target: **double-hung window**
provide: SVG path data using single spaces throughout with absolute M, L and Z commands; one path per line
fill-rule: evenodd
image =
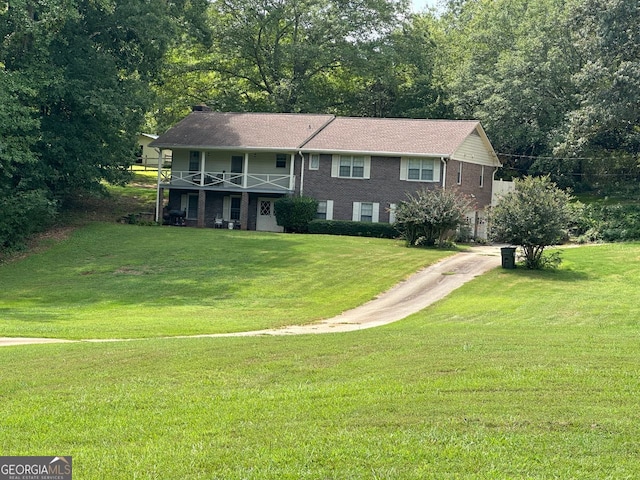
M 318 206 L 315 218 L 319 219 L 328 220 L 333 220 L 333 200 L 325 200 L 323 201 L 318 201 Z
M 332 158 L 332 165 L 331 176 L 335 178 L 370 179 L 371 171 L 371 157 L 360 155 L 341 155 L 335 154 Z
M 379 218 L 380 204 L 375 202 L 353 202 L 353 214 L 352 219 L 353 221 L 368 222 L 379 223 Z
M 341 177 L 364 178 L 364 163 L 365 165 L 364 157 L 362 156 L 340 155 L 340 165 L 339 176 Z
M 436 158 L 402 158 L 400 164 L 400 180 L 408 181 L 427 182 L 440 182 L 441 160 Z
M 286 154 L 277 154 L 276 157 L 276 168 L 286 168 L 287 162 L 287 158 Z
M 408 162 L 408 167 L 407 178 L 410 180 L 433 181 L 434 177 L 434 159 L 410 159 Z
M 309 170 L 319 170 L 320 156 L 319 154 L 311 154 L 309 157 Z
M 196 172 L 200 170 L 200 152 L 198 151 L 190 151 L 189 154 L 189 171 L 192 172 Z
M 323 219 L 323 220 L 327 218 L 327 202 L 325 201 L 318 201 L 318 206 L 316 216 L 317 219 Z
M 364 202 L 360 204 L 360 221 L 365 222 L 372 222 L 373 220 L 373 203 L 366 203 Z

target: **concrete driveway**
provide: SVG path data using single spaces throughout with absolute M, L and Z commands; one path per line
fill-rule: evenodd
M 418 272 L 374 299 L 341 315 L 312 324 L 234 333 L 197 335 L 171 338 L 242 337 L 246 336 L 320 334 L 353 331 L 388 324 L 402 319 L 427 307 L 474 278 L 501 265 L 500 246 L 478 246 L 447 258 Z M 22 338 L 0 337 L 0 346 L 13 346 L 31 344 L 73 342 L 69 340 L 45 338 Z M 126 339 L 98 340 L 80 340 L 80 341 L 95 342 L 130 341 Z

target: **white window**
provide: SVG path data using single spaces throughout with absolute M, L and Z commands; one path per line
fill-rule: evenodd
M 287 158 L 286 154 L 277 154 L 276 157 L 276 168 L 286 168 L 287 162 Z
M 349 155 L 333 155 L 332 162 L 332 177 L 363 179 L 370 179 L 371 158 L 367 156 Z
M 332 220 L 333 218 L 333 200 L 327 200 L 325 201 L 319 201 L 316 216 L 315 218 L 319 219 Z
M 408 163 L 408 169 L 407 178 L 410 180 L 433 181 L 434 177 L 434 163 L 433 159 L 410 159 Z
M 483 166 L 481 166 L 480 179 L 479 183 L 479 187 L 482 188 L 484 187 L 484 179 L 485 167 Z
M 462 181 L 462 169 L 463 165 L 461 161 L 458 165 L 457 180 L 457 184 L 460 185 L 461 185 Z
M 339 177 L 346 177 L 363 178 L 364 174 L 364 157 L 358 156 L 346 156 L 342 155 L 340 158 L 340 162 Z
M 379 203 L 369 202 L 353 202 L 353 213 L 352 220 L 354 221 L 371 222 L 375 223 L 379 222 Z
M 311 154 L 309 157 L 309 170 L 319 170 L 320 156 L 319 154 Z
M 430 158 L 402 158 L 400 164 L 400 180 L 426 182 L 440 182 L 440 159 Z

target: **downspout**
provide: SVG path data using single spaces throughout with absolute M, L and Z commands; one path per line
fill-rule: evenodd
M 301 157 L 301 165 L 300 186 L 300 196 L 303 196 L 304 190 L 304 169 L 305 165 L 303 152 L 301 151 L 298 152 Z
M 158 171 L 157 178 L 156 201 L 156 212 L 155 219 L 156 223 L 160 223 L 161 207 L 161 203 L 163 200 L 160 196 L 161 171 L 162 167 L 162 148 L 155 149 L 158 153 Z

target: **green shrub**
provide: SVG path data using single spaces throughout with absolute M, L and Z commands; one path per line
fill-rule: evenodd
M 576 216 L 573 233 L 580 243 L 598 241 L 605 241 L 610 242 L 640 240 L 640 205 L 630 204 L 600 205 L 592 204 L 575 208 Z
M 277 224 L 285 229 L 286 232 L 295 233 L 307 233 L 309 222 L 315 217 L 318 207 L 318 202 L 312 198 L 303 196 L 299 197 L 290 196 L 277 199 L 274 203 L 274 208 Z
M 56 203 L 48 198 L 45 190 L 35 190 L 31 191 L 19 191 L 0 198 L 0 209 L 3 213 L 3 220 L 0 224 L 0 250 L 18 248 L 22 246 L 28 237 L 33 234 L 44 230 L 52 224 L 57 214 Z
M 437 243 L 441 246 L 448 245 L 458 228 L 466 223 L 465 212 L 473 208 L 471 199 L 455 190 L 431 189 L 423 189 L 414 195 L 407 194 L 408 199 L 399 203 L 396 210 L 396 222 L 395 226 L 402 235 L 408 246 L 424 245 L 431 246 Z
M 355 221 L 326 220 L 313 220 L 309 225 L 309 233 L 316 234 L 341 235 L 350 236 L 357 236 L 381 238 L 397 238 L 399 233 L 392 225 L 385 223 L 359 222 Z

